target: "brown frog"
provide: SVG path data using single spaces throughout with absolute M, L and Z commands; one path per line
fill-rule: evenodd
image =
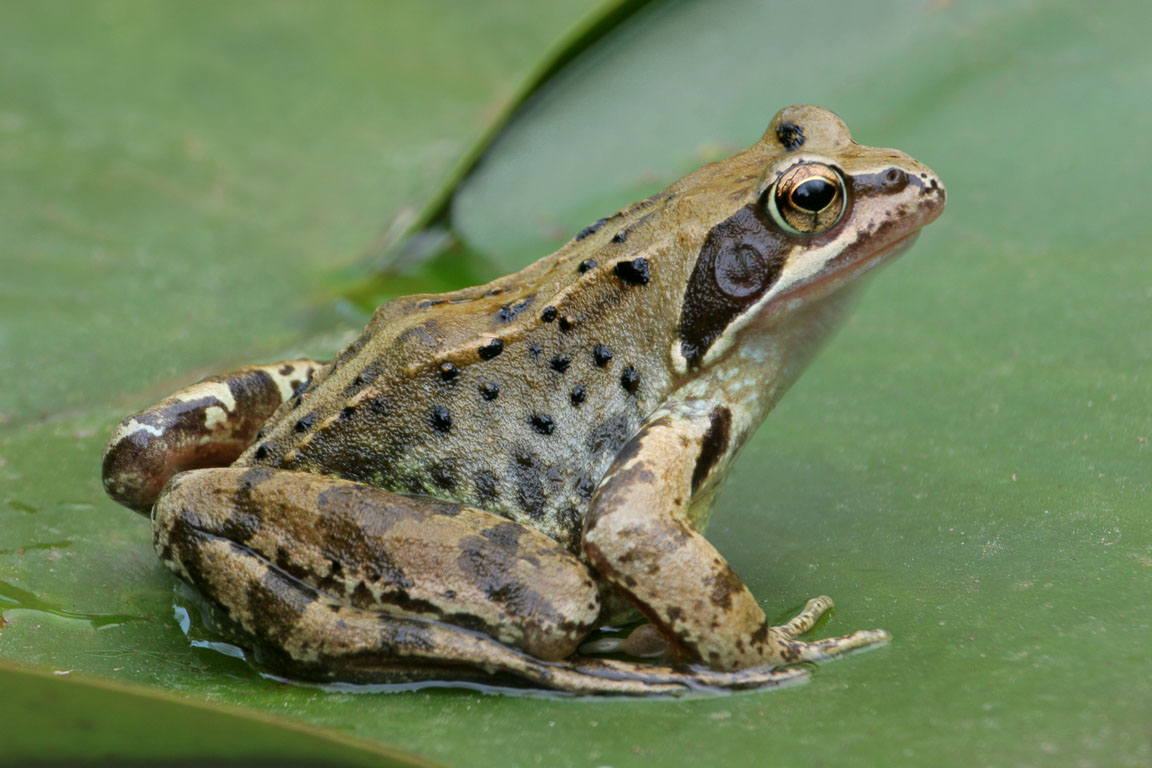
M 119 424 L 104 450 L 104 484 L 112 498 L 151 517 L 158 556 L 270 651 L 273 661 L 299 677 L 345 681 L 510 680 L 571 692 L 640 694 L 774 686 L 806 675 L 794 662 L 826 659 L 888 641 L 882 629 L 812 642 L 799 639 L 833 603 L 820 596 L 784 626 L 770 626 L 756 599 L 703 535 L 713 500 L 735 455 L 842 316 L 857 278 L 907 248 L 944 207 L 945 190 L 931 170 L 901 152 L 857 145 L 837 115 L 802 104 L 778 112 L 762 139 L 743 152 L 690 174 L 660 193 L 593 224 L 552 255 L 489 284 L 452 293 L 401 298 L 379 308 L 365 331 L 329 363 L 300 360 L 241 369 L 194 384 Z M 659 663 L 594 657 L 577 651 L 593 628 L 634 618 L 636 609 L 651 622 L 639 636 L 658 640 Z

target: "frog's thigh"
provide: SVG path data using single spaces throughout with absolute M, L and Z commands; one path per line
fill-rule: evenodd
M 156 545 L 163 560 L 225 607 L 244 628 L 278 645 L 285 633 L 301 634 L 292 626 L 268 626 L 268 616 L 253 613 L 249 595 L 262 584 L 306 584 L 298 601 L 322 594 L 338 604 L 397 617 L 443 622 L 483 633 L 541 659 L 560 659 L 570 654 L 595 623 L 600 609 L 591 570 L 555 541 L 535 531 L 482 510 L 421 497 L 409 497 L 353 482 L 311 474 L 264 468 L 193 470 L 176 476 L 164 490 L 153 514 Z M 262 561 L 264 574 L 254 578 L 250 558 L 232 558 L 236 547 Z
M 164 484 L 177 472 L 195 468 L 225 466 L 231 464 L 255 438 L 256 433 L 277 408 L 323 364 L 310 360 L 295 360 L 263 365 L 254 365 L 204 379 L 123 420 L 114 431 L 104 448 L 102 475 L 106 491 L 116 501 L 142 513 L 147 514 Z

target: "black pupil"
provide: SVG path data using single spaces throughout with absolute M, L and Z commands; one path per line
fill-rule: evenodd
M 830 204 L 836 194 L 836 188 L 823 178 L 812 178 L 805 181 L 794 190 L 791 196 L 792 203 L 797 207 L 803 210 L 814 213 L 821 211 Z

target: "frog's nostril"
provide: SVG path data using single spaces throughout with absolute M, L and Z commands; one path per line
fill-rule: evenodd
M 883 176 L 882 192 L 886 194 L 893 194 L 898 193 L 907 187 L 910 179 L 908 174 L 899 168 L 895 167 L 891 167 Z

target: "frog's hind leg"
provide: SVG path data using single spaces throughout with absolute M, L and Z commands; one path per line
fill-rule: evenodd
M 303 678 L 359 682 L 403 682 L 429 679 L 527 683 L 574 693 L 673 694 L 689 690 L 763 687 L 797 681 L 807 673 L 800 669 L 754 669 L 726 672 L 573 657 L 573 651 L 599 618 L 597 588 L 588 567 L 547 536 L 481 510 L 425 498 L 407 497 L 350 481 L 268 468 L 200 469 L 175 476 L 161 495 L 153 514 L 156 545 L 163 561 L 192 583 L 256 641 L 274 665 Z
M 755 669 L 732 673 L 593 659 L 553 662 L 542 660 L 478 632 L 434 621 L 405 618 L 344 604 L 286 575 L 252 551 L 228 541 L 203 535 L 199 545 L 202 557 L 232 561 L 228 583 L 203 584 L 210 596 L 246 629 L 258 627 L 264 659 L 290 676 L 325 682 L 379 683 L 390 684 L 432 681 L 522 685 L 527 684 L 569 693 L 592 695 L 677 695 L 692 691 L 713 691 L 772 687 L 806 681 L 809 672 L 802 668 Z
M 322 364 L 312 360 L 295 360 L 263 365 L 254 365 L 204 379 L 125 419 L 117 426 L 104 448 L 102 473 L 105 490 L 115 501 L 143 514 L 148 513 L 165 483 L 178 472 L 196 468 L 226 466 L 234 462 L 255 438 L 258 431 L 275 410 L 306 382 Z

